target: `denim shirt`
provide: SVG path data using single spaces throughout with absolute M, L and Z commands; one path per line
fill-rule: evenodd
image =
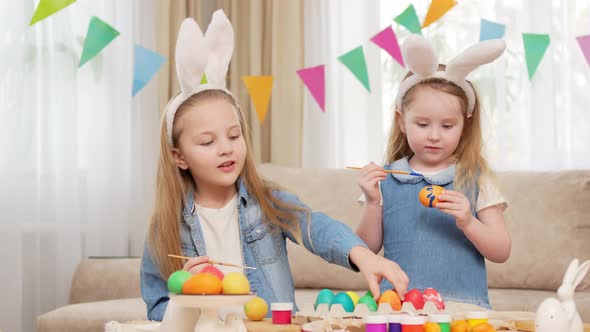
M 433 288 L 437 289 L 445 301 L 453 301 L 470 303 L 489 308 L 486 268 L 484 258 L 461 230 L 457 227 L 455 218 L 437 209 L 423 206 L 418 199 L 418 194 L 421 189 L 430 184 L 442 186 L 446 189 L 453 189 L 453 182 L 456 168 L 453 166 L 430 177 L 393 174 L 388 175 L 381 185 L 383 200 L 383 234 L 384 256 L 398 263 L 409 277 L 409 289 L 416 288 L 420 289 Z M 412 172 L 406 157 L 384 167 L 388 169 Z M 381 285 L 381 290 L 392 289 L 391 284 L 384 280 Z M 468 198 L 474 196 L 477 201 L 477 185 L 468 190 L 475 190 L 475 195 L 466 194 Z M 470 199 L 472 213 L 475 217 L 475 202 Z
M 238 182 L 238 214 L 243 260 L 245 265 L 255 267 L 257 270 L 247 269 L 243 271 L 250 283 L 251 290 L 268 303 L 279 302 L 292 302 L 296 311 L 293 282 L 287 257 L 286 237 L 295 242 L 293 234 L 265 221 L 259 205 L 254 196 L 251 196 L 240 178 Z M 303 244 L 308 250 L 329 262 L 351 269 L 356 270 L 349 260 L 349 252 L 354 246 L 367 246 L 349 227 L 320 212 L 314 212 L 310 210 L 310 214 L 300 214 L 299 223 Z M 150 255 L 149 247 L 146 241 L 141 267 L 140 283 L 142 296 L 147 306 L 148 319 L 162 321 L 169 300 L 167 282 L 160 274 Z M 183 254 L 190 257 L 206 255 L 205 242 L 197 214 L 192 213 L 194 205 L 194 193 L 189 191 L 183 211 L 183 220 L 179 222 L 181 245 Z M 283 191 L 276 191 L 272 194 L 281 201 L 309 209 L 296 196 Z

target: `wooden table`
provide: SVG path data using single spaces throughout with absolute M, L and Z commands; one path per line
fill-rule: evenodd
M 260 322 L 256 322 L 245 320 L 245 324 L 248 332 L 301 332 L 301 326 L 296 324 L 286 325 L 273 325 L 270 319 L 266 319 Z M 135 322 L 129 322 L 123 323 L 111 322 L 111 325 L 107 324 L 106 329 L 107 332 L 136 332 L 136 327 L 148 325 L 155 323 L 148 321 L 137 321 Z M 527 332 L 534 332 L 534 321 L 530 320 L 523 320 L 521 321 L 514 321 L 518 331 Z M 590 324 L 585 324 L 584 332 L 590 332 Z
M 267 318 L 262 321 L 257 322 L 246 320 L 244 322 L 248 331 L 249 332 L 301 332 L 301 326 L 296 324 L 284 325 L 273 325 L 271 319 Z
M 530 332 L 534 332 L 535 331 L 534 326 L 534 321 L 526 320 L 528 321 L 515 321 L 516 325 L 516 328 L 520 331 Z M 584 324 L 584 332 L 590 332 L 590 324 Z

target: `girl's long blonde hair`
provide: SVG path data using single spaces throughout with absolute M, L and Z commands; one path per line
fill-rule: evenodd
M 465 92 L 455 84 L 440 78 L 432 78 L 419 83 L 410 89 L 403 98 L 401 111 L 394 108 L 394 112 L 398 111 L 403 114 L 406 108 L 414 99 L 417 91 L 422 88 L 427 87 L 447 93 L 459 98 L 462 112 L 465 117 L 464 126 L 460 141 L 453 155 L 456 161 L 456 170 L 454 182 L 455 189 L 469 195 L 473 200 L 475 196 L 475 190 L 468 190 L 475 184 L 479 185 L 484 177 L 495 177 L 484 156 L 481 121 L 481 107 L 477 92 L 471 82 L 467 81 L 475 92 L 475 100 L 474 109 L 471 117 L 466 117 L 468 101 Z M 405 135 L 401 130 L 394 114 L 393 120 L 388 141 L 386 156 L 386 163 L 389 164 L 404 157 L 411 158 L 414 154 Z M 445 65 L 439 63 L 438 70 L 445 70 Z M 413 75 L 410 71 L 404 78 L 404 80 Z
M 167 279 L 172 272 L 182 269 L 183 265 L 180 260 L 169 258 L 167 254 L 182 255 L 179 229 L 182 218 L 182 211 L 186 203 L 185 199 L 189 191 L 194 190 L 196 185 L 189 171 L 178 168 L 174 160 L 171 147 L 168 142 L 165 115 L 161 119 L 160 146 L 160 155 L 158 164 L 156 196 L 154 209 L 149 228 L 148 245 L 152 259 L 158 267 L 163 278 Z M 292 233 L 296 240 L 301 244 L 301 233 L 299 227 L 299 221 L 300 213 L 308 213 L 303 208 L 282 202 L 274 197 L 272 192 L 278 188 L 273 184 L 262 179 L 258 174 L 253 160 L 250 139 L 250 133 L 242 111 L 234 98 L 230 95 L 221 90 L 206 90 L 195 94 L 186 100 L 179 108 L 175 117 L 175 122 L 183 113 L 207 99 L 222 99 L 233 105 L 237 112 L 247 150 L 244 167 L 240 175 L 249 193 L 258 203 L 266 221 Z M 180 135 L 179 131 L 173 129 L 173 142 L 176 147 Z

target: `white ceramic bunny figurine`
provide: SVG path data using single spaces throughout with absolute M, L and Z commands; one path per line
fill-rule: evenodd
M 559 300 L 555 298 L 546 298 L 540 305 L 536 313 L 535 324 L 535 332 L 583 332 L 584 329 L 582 320 L 578 312 L 573 298 L 575 289 L 582 281 L 590 268 L 590 260 L 586 261 L 580 265 L 578 259 L 574 259 L 569 265 L 563 279 L 563 283 L 559 288 L 557 292 Z

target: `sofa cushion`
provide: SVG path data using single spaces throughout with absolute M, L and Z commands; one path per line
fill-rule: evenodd
M 133 298 L 141 296 L 140 291 L 139 273 L 141 262 L 139 258 L 116 258 L 108 257 L 102 258 L 91 258 L 82 260 L 75 271 L 70 292 L 70 304 L 125 298 Z
M 146 320 L 146 306 L 141 298 L 134 298 L 130 299 L 125 299 L 83 303 L 64 306 L 42 315 L 37 318 L 37 332 L 61 332 L 65 331 L 72 332 L 82 331 L 95 332 L 104 332 L 106 323 L 113 320 L 121 322 L 137 320 Z
M 509 260 L 501 265 L 488 262 L 488 280 L 490 288 L 514 288 L 554 290 L 559 287 L 568 264 L 574 257 L 584 261 L 590 259 L 590 171 L 569 171 L 565 172 L 506 172 L 498 174 L 498 184 L 510 204 L 505 216 L 512 239 L 512 251 Z M 586 277 L 579 286 L 578 290 L 590 290 L 590 278 Z

